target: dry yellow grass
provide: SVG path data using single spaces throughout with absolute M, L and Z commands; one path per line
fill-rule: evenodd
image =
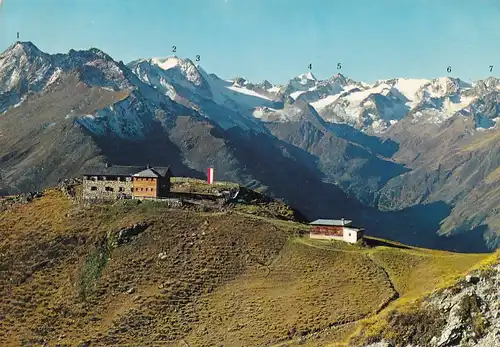
M 219 341 L 225 345 L 236 346 L 248 345 L 261 346 L 295 337 L 325 330 L 333 326 L 342 325 L 376 312 L 382 305 L 390 300 L 394 293 L 388 280 L 383 271 L 366 257 L 355 253 L 318 249 L 305 245 L 301 242 L 291 241 L 286 244 L 279 255 L 269 267 L 253 268 L 222 287 L 212 295 L 206 297 L 197 304 L 206 312 L 206 317 L 186 339 L 196 345 L 209 345 L 215 341 Z M 221 329 L 212 329 L 215 325 Z
M 396 289 L 399 293 L 401 298 L 410 299 L 417 298 L 427 293 L 448 283 L 458 277 L 462 275 L 479 262 L 485 259 L 489 255 L 483 254 L 459 254 L 444 252 L 424 250 L 424 251 L 388 248 L 384 249 L 378 249 L 372 253 L 371 257 L 387 270 Z
M 493 131 L 484 136 L 470 144 L 461 151 L 464 152 L 477 150 L 481 150 L 479 149 L 489 146 L 494 143 L 498 141 L 500 138 L 500 133 L 497 129 L 497 131 Z
M 139 204 L 132 202 L 87 207 L 71 203 L 60 191 L 50 190 L 42 198 L 0 213 L 0 305 L 0 346 L 42 344 L 68 346 L 89 339 L 93 346 L 125 345 L 180 346 L 186 340 L 193 346 L 212 346 L 222 343 L 226 346 L 298 345 L 302 335 L 305 346 L 342 345 L 352 334 L 380 332 L 388 310 L 400 307 L 432 290 L 442 287 L 474 266 L 487 266 L 492 255 L 465 255 L 414 248 L 404 249 L 394 242 L 367 248 L 356 245 L 292 237 L 308 227 L 292 222 L 247 215 L 242 211 L 227 211 L 223 213 L 203 213 L 187 210 L 171 210 L 160 203 L 146 202 Z M 106 248 L 107 235 L 138 222 L 148 223 L 149 227 L 133 241 L 112 249 Z M 83 299 L 79 294 L 79 278 L 90 270 L 88 292 Z M 382 305 L 390 301 L 395 287 L 401 296 L 380 313 L 376 314 Z M 159 260 L 159 253 L 164 253 L 167 259 Z

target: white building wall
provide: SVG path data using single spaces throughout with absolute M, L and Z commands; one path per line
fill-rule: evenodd
M 358 233 L 359 229 L 344 227 L 343 234 L 343 240 L 350 243 L 356 243 L 358 240 Z
M 317 234 L 310 233 L 310 238 L 313 239 L 328 239 L 339 240 L 343 241 L 344 239 L 344 237 L 340 236 L 333 236 L 329 235 Z

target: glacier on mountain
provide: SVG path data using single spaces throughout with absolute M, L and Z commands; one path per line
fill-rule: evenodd
M 301 120 L 300 106 L 289 106 L 300 100 L 304 101 L 314 108 L 325 121 L 349 125 L 365 132 L 382 133 L 411 113 L 412 121 L 439 124 L 456 115 L 474 111 L 477 129 L 494 127 L 500 111 L 489 107 L 486 114 L 482 110 L 483 99 L 496 97 L 500 91 L 499 79 L 491 78 L 471 84 L 457 78 L 443 77 L 432 79 L 399 78 L 377 81 L 372 84 L 354 81 L 338 73 L 325 80 L 318 79 L 310 72 L 296 76 L 283 85 L 273 85 L 267 80 L 259 84 L 254 84 L 241 77 L 226 80 L 207 72 L 190 60 L 177 57 L 139 59 L 126 65 L 116 62 L 102 51 L 94 49 L 51 55 L 44 53 L 30 43 L 17 42 L 0 56 L 0 94 L 2 98 L 0 105 L 0 114 L 23 102 L 26 93 L 39 91 L 55 83 L 65 76 L 76 71 L 85 83 L 111 91 L 139 89 L 141 96 L 153 103 L 161 99 L 160 95 L 174 102 L 185 106 L 214 121 L 225 129 L 235 126 L 248 130 L 266 131 L 261 122 L 284 122 Z M 139 136 L 141 125 L 123 108 L 118 112 L 125 112 L 121 117 L 131 122 L 130 129 L 110 118 L 107 127 L 120 136 Z M 110 117 L 118 111 L 110 109 L 103 113 Z M 102 115 L 91 121 L 100 122 Z M 90 118 L 84 118 L 84 123 L 88 124 Z

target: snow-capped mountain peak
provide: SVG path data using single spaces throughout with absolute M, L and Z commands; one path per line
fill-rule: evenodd
M 180 65 L 182 61 L 181 59 L 180 59 L 176 56 L 169 56 L 171 57 L 161 58 L 151 58 L 151 62 L 159 67 L 164 70 L 169 70 L 167 69 L 173 68 Z
M 302 74 L 296 77 L 300 80 L 313 81 L 317 81 L 316 77 L 309 71 L 309 72 Z

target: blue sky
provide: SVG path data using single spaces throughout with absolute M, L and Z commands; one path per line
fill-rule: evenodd
M 319 78 L 326 78 L 338 72 L 357 80 L 372 82 L 378 79 L 397 77 L 414 77 L 431 78 L 450 75 L 466 79 L 476 79 L 500 74 L 500 0 L 236 0 L 3 0 L 0 6 L 0 52 L 16 41 L 16 32 L 20 31 L 21 41 L 31 41 L 42 50 L 51 53 L 66 52 L 70 49 L 100 48 L 117 60 L 129 61 L 142 57 L 173 55 L 172 46 L 177 46 L 177 55 L 182 58 L 200 56 L 200 64 L 207 70 L 225 78 L 240 76 L 256 82 L 266 78 L 275 83 L 282 83 L 297 75 L 308 71 L 307 67 L 311 62 L 313 73 Z M 445 69 L 451 64 L 452 72 L 448 74 Z M 338 61 L 342 66 L 341 70 L 336 69 Z M 494 65 L 493 72 L 489 72 L 489 65 Z

